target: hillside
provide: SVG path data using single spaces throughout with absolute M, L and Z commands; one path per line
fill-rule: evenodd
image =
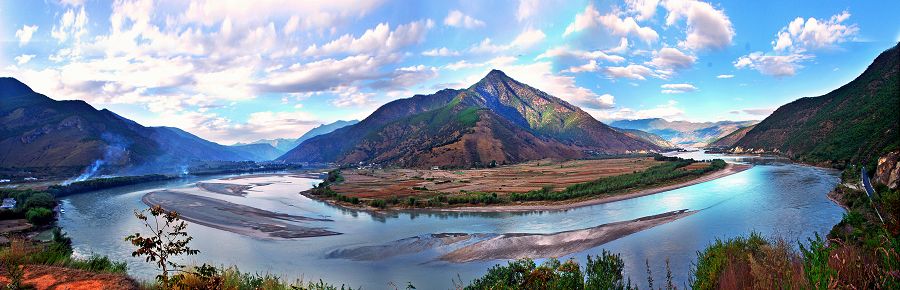
M 57 101 L 33 91 L 26 85 L 13 78 L 0 78 L 0 151 L 0 167 L 11 168 L 69 168 L 76 173 L 84 168 L 110 173 L 122 170 L 151 171 L 156 168 L 168 167 L 194 160 L 264 160 L 263 156 L 207 141 L 176 128 L 162 127 L 146 127 L 107 110 L 97 110 L 83 101 Z
M 900 146 L 900 92 L 898 88 L 898 66 L 898 45 L 879 55 L 861 75 L 847 84 L 823 96 L 802 98 L 782 106 L 752 129 L 733 146 L 732 152 L 776 152 L 797 160 L 814 163 L 828 163 L 838 166 L 848 162 L 852 163 L 875 164 L 877 157 Z
M 305 141 L 278 159 L 293 162 L 377 163 L 411 167 L 442 166 L 466 167 L 496 163 L 511 163 L 544 158 L 572 158 L 585 157 L 593 153 L 620 153 L 655 150 L 660 147 L 627 136 L 596 120 L 580 108 L 510 78 L 500 71 L 494 70 L 479 82 L 464 90 L 445 89 L 430 95 L 420 95 L 387 103 L 361 122 Z
M 630 129 L 616 128 L 614 127 L 612 128 L 627 135 L 630 137 L 644 141 L 655 145 L 661 148 L 666 149 L 677 149 L 678 147 L 670 142 L 655 134 L 635 129 Z
M 752 126 L 743 127 L 736 130 L 732 132 L 727 135 L 716 140 L 707 145 L 707 147 L 712 148 L 729 148 L 733 146 L 737 142 L 746 135 L 746 133 L 753 129 L 757 125 L 750 125 Z
M 733 132 L 740 128 L 755 124 L 757 121 L 729 121 L 707 122 L 671 121 L 660 118 L 651 118 L 647 119 L 623 120 L 614 121 L 609 125 L 618 128 L 639 130 L 657 135 L 675 145 L 683 147 L 705 147 L 708 143 L 712 142 Z

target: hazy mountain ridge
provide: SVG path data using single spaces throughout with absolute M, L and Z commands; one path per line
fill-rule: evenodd
M 757 125 L 753 125 L 741 128 L 740 128 L 731 133 L 712 142 L 705 147 L 718 148 L 730 148 L 742 138 L 746 135 L 746 133 L 753 129 Z
M 0 150 L 0 167 L 99 167 L 103 166 L 113 170 L 136 170 L 140 167 L 170 166 L 194 160 L 224 160 L 228 161 L 251 160 L 263 160 L 262 156 L 237 148 L 233 148 L 208 141 L 176 128 L 166 127 L 146 127 L 105 109 L 99 111 L 83 101 L 57 101 L 33 91 L 26 85 L 13 78 L 0 78 Z
M 658 146 L 664 149 L 677 149 L 678 147 L 670 142 L 655 134 L 635 129 L 612 128 L 623 133 L 633 138 L 641 140 Z
M 339 120 L 334 122 L 326 124 L 321 124 L 308 131 L 296 139 L 283 138 L 271 139 L 263 139 L 247 143 L 237 143 L 231 146 L 241 146 L 255 144 L 268 144 L 280 151 L 280 153 L 272 158 L 273 159 L 286 152 L 289 151 L 304 141 L 316 136 L 329 133 L 337 129 L 358 123 L 358 120 L 351 120 L 347 121 L 343 120 Z
M 660 118 L 651 118 L 647 119 L 621 120 L 610 122 L 611 126 L 624 129 L 635 129 L 654 134 L 677 146 L 686 147 L 704 147 L 709 143 L 713 142 L 735 131 L 740 128 L 755 124 L 758 121 L 729 121 L 707 122 L 670 121 Z
M 732 152 L 775 152 L 804 162 L 841 164 L 846 162 L 872 164 L 881 155 L 900 146 L 900 113 L 897 109 L 900 105 L 900 86 L 898 78 L 900 63 L 898 49 L 898 44 L 880 54 L 864 72 L 854 80 L 827 94 L 817 97 L 802 98 L 782 106 L 752 129 L 733 146 Z
M 629 137 L 596 120 L 576 106 L 509 78 L 502 72 L 493 70 L 482 80 L 465 90 L 444 89 L 431 95 L 418 95 L 408 99 L 397 100 L 384 105 L 358 124 L 339 129 L 331 133 L 311 138 L 278 159 L 299 162 L 335 162 L 342 163 L 371 162 L 415 167 L 430 166 L 467 166 L 492 163 L 509 163 L 544 158 L 575 158 L 587 156 L 588 151 L 611 153 L 658 150 L 658 146 Z

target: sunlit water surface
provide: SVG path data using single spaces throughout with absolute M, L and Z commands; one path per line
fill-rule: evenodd
M 343 235 L 289 240 L 261 240 L 191 223 L 188 229 L 194 239 L 190 244 L 201 253 L 181 261 L 190 264 L 236 265 L 243 271 L 278 274 L 290 279 L 325 280 L 369 289 L 402 288 L 409 282 L 421 289 L 451 289 L 456 281 L 467 282 L 481 275 L 492 265 L 505 262 L 499 260 L 458 264 L 436 261 L 437 253 L 429 252 L 374 261 L 356 261 L 326 258 L 326 254 L 334 250 L 365 245 L 377 245 L 404 238 L 432 233 L 546 233 L 579 229 L 681 209 L 700 210 L 694 215 L 627 236 L 598 247 L 562 258 L 574 258 L 583 263 L 586 255 L 599 253 L 603 249 L 621 254 L 626 263 L 626 273 L 643 287 L 647 279 L 645 261 L 649 261 L 656 281 L 665 281 L 664 263 L 668 258 L 677 284 L 685 283 L 697 252 L 716 239 L 745 235 L 753 231 L 794 241 L 804 241 L 816 232 L 825 233 L 842 217 L 842 209 L 827 199 L 825 194 L 839 182 L 837 171 L 787 163 L 773 158 L 747 158 L 725 157 L 729 162 L 749 162 L 757 164 L 749 170 L 713 181 L 634 199 L 561 211 L 518 213 L 474 213 L 404 212 L 387 215 L 341 210 L 296 194 L 319 181 L 311 179 L 273 176 L 241 179 L 239 183 L 272 183 L 254 188 L 244 197 L 205 193 L 209 196 L 268 210 L 306 216 L 326 217 L 335 221 L 316 223 Z M 126 260 L 131 274 L 148 279 L 154 275 L 154 269 L 138 258 L 131 258 L 132 246 L 123 240 L 128 234 L 144 230 L 133 215 L 133 210 L 145 208 L 140 197 L 153 189 L 188 187 L 198 180 L 194 179 L 146 184 L 93 192 L 66 197 L 62 201 L 63 213 L 59 222 L 73 240 L 78 255 L 100 254 Z M 685 158 L 706 159 L 723 157 L 696 152 L 678 153 Z

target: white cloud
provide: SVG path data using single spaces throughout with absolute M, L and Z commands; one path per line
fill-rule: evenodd
M 23 25 L 23 27 L 15 32 L 15 36 L 19 41 L 19 46 L 23 46 L 29 43 L 32 38 L 33 34 L 38 30 L 38 25 Z
M 444 68 L 451 70 L 458 70 L 467 68 L 480 67 L 485 65 L 482 63 L 475 64 L 467 62 L 466 60 L 461 60 L 456 62 L 445 65 Z
M 631 64 L 624 67 L 608 67 L 604 68 L 604 73 L 608 76 L 612 78 L 626 78 L 640 80 L 645 80 L 649 76 L 658 76 L 649 68 L 641 65 Z
M 685 39 L 679 43 L 680 46 L 691 50 L 698 50 L 710 48 L 720 49 L 730 45 L 735 34 L 734 29 L 730 20 L 723 10 L 718 10 L 708 3 L 692 0 L 666 0 L 662 3 L 668 12 L 666 19 L 666 24 L 670 26 L 674 24 L 682 18 L 685 18 L 687 23 L 687 34 Z
M 519 0 L 519 4 L 517 8 L 516 19 L 520 22 L 538 13 L 539 8 L 540 4 L 540 0 Z
M 657 7 L 659 3 L 659 0 L 625 0 L 626 5 L 628 9 L 628 12 L 636 14 L 635 19 L 641 21 L 651 19 L 655 14 Z
M 776 108 L 748 108 L 750 109 L 734 110 L 729 112 L 729 113 L 734 114 L 743 114 L 757 116 L 767 116 L 774 112 Z
M 210 27 L 228 19 L 237 27 L 246 27 L 266 24 L 274 19 L 296 17 L 297 27 L 301 29 L 327 29 L 345 24 L 350 20 L 364 16 L 382 4 L 384 0 L 339 0 L 317 1 L 304 1 L 300 3 L 290 0 L 260 0 L 254 1 L 232 0 L 192 0 L 183 8 L 184 12 L 173 20 L 183 23 L 195 23 Z
M 432 28 L 434 24 L 432 20 L 428 19 L 397 26 L 395 30 L 391 30 L 389 23 L 381 23 L 371 29 L 366 30 L 359 38 L 346 34 L 334 40 L 319 46 L 314 44 L 308 47 L 303 53 L 308 56 L 322 56 L 340 54 L 380 54 L 394 52 L 404 47 L 424 41 L 425 35 L 428 29 Z
M 513 47 L 524 48 L 529 48 L 538 43 L 544 40 L 546 36 L 541 30 L 535 29 L 526 29 L 516 37 L 510 45 Z
M 87 34 L 87 28 L 88 18 L 83 5 L 81 6 L 79 11 L 75 13 L 75 10 L 69 9 L 64 13 L 59 22 L 58 25 L 54 25 L 51 30 L 51 37 L 57 39 L 61 44 L 70 38 L 74 38 L 77 43 L 81 37 Z
M 573 49 L 571 49 L 565 46 L 561 46 L 550 49 L 534 58 L 537 59 L 551 58 L 564 57 L 571 57 L 585 60 L 598 59 L 610 62 L 617 63 L 621 62 L 625 60 L 623 57 L 615 55 L 610 55 L 602 51 L 588 51 Z
M 650 27 L 641 27 L 633 17 L 620 18 L 613 12 L 602 16 L 596 9 L 593 4 L 589 4 L 582 13 L 576 14 L 574 21 L 566 27 L 563 36 L 564 36 L 587 29 L 602 26 L 606 28 L 612 35 L 624 37 L 631 35 L 635 35 L 640 39 L 648 43 L 654 42 L 658 40 L 658 33 Z
M 471 47 L 470 51 L 474 53 L 494 53 L 505 52 L 511 50 L 520 50 L 527 49 L 543 41 L 546 36 L 541 30 L 526 28 L 510 43 L 506 45 L 495 44 L 490 38 L 486 38 L 479 43 Z
M 684 114 L 684 110 L 678 107 L 678 102 L 674 100 L 669 100 L 667 103 L 659 105 L 655 107 L 647 109 L 637 110 L 629 108 L 622 108 L 611 111 L 599 111 L 594 114 L 598 119 L 607 121 L 616 120 L 628 120 L 652 118 L 664 118 L 668 120 L 675 120 L 683 118 Z
M 357 107 L 367 105 L 371 103 L 371 98 L 375 94 L 362 92 L 357 87 L 353 86 L 343 86 L 335 88 L 335 89 L 331 92 L 340 96 L 331 103 L 337 107 L 346 107 L 355 106 Z
M 858 32 L 858 27 L 854 24 L 846 25 L 842 23 L 851 16 L 847 10 L 841 13 L 830 17 L 827 21 L 819 20 L 811 17 L 805 20 L 801 17 L 796 18 L 778 32 L 776 39 L 772 43 L 774 51 L 787 51 L 802 52 L 807 50 L 828 47 L 838 43 L 845 42 Z
M 660 69 L 682 69 L 691 67 L 695 62 L 697 58 L 693 56 L 684 53 L 675 48 L 665 47 L 654 53 L 653 59 L 647 63 L 647 64 Z
M 728 74 L 724 74 L 716 76 L 716 78 L 721 79 L 729 79 L 734 77 L 734 75 Z
M 562 71 L 562 72 L 567 73 L 565 72 L 571 73 L 592 72 L 596 72 L 599 68 L 597 64 L 596 60 L 592 59 L 589 62 L 583 65 L 578 66 L 574 66 Z
M 35 57 L 35 55 L 30 55 L 25 54 L 17 56 L 13 59 L 16 61 L 18 65 L 22 65 L 27 63 Z
M 460 52 L 452 50 L 445 47 L 444 47 L 433 49 L 420 53 L 424 56 L 433 56 L 431 57 L 440 56 L 458 56 Z
M 662 90 L 661 93 L 666 94 L 677 94 L 696 91 L 697 89 L 696 87 L 690 84 L 683 83 L 681 84 L 665 84 L 661 86 Z
M 798 69 L 803 67 L 799 63 L 813 58 L 812 55 L 801 54 L 779 55 L 766 55 L 761 52 L 754 52 L 738 58 L 734 63 L 735 68 L 747 68 L 754 69 L 765 75 L 777 76 L 777 77 L 794 75 Z
M 607 50 L 604 52 L 616 54 L 621 54 L 626 52 L 629 44 L 627 38 L 623 37 L 621 38 L 618 46 Z
M 485 26 L 485 22 L 474 18 L 468 15 L 463 14 L 460 10 L 451 10 L 444 20 L 444 24 L 449 26 L 456 27 L 460 27 L 470 29 L 477 28 Z
M 270 92 L 310 92 L 323 91 L 360 80 L 368 80 L 380 78 L 381 74 L 378 70 L 385 59 L 364 55 L 357 55 L 344 58 L 339 60 L 330 58 L 307 63 L 297 63 L 291 66 L 285 71 L 274 72 L 268 75 L 259 86 L 259 90 Z

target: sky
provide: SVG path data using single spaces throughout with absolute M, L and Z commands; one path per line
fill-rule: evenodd
M 57 100 L 83 100 L 97 108 L 106 108 L 146 126 L 175 126 L 222 145 L 268 138 L 296 138 L 316 125 L 337 120 L 362 119 L 386 102 L 449 88 L 466 88 L 495 68 L 516 79 L 577 105 L 601 121 L 655 117 L 688 121 L 761 120 L 779 106 L 799 98 L 822 95 L 856 78 L 879 53 L 900 42 L 900 23 L 894 13 L 900 10 L 900 1 L 722 1 L 666 0 L 588 1 L 535 0 L 505 1 L 258 0 L 250 1 L 212 0 L 110 1 L 74 0 L 0 1 L 0 75 L 16 77 L 37 91 Z

